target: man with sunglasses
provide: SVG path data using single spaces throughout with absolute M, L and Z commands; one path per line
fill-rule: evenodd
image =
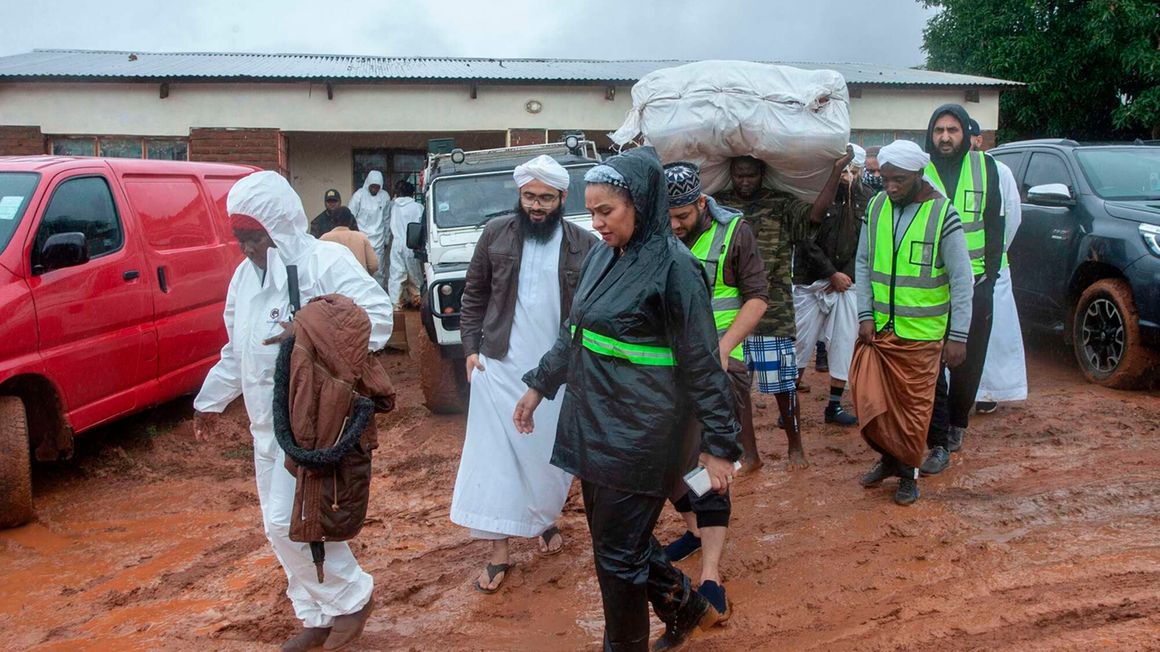
M 474 585 L 480 592 L 495 593 L 502 585 L 510 568 L 508 537 L 538 537 L 542 554 L 556 554 L 564 543 L 555 523 L 566 499 L 573 477 L 549 464 L 563 392 L 555 400 L 542 402 L 536 414 L 536 437 L 519 434 L 511 417 L 526 388 L 521 376 L 536 365 L 558 337 L 562 319 L 569 313 L 584 258 L 596 241 L 594 236 L 562 218 L 570 180 L 569 172 L 550 156 L 542 155 L 516 168 L 513 175 L 519 192 L 514 214 L 489 220 L 476 246 L 467 273 L 461 304 L 460 328 L 471 390 L 465 441 L 450 511 L 451 521 L 468 528 L 473 538 L 491 541 L 490 560 Z

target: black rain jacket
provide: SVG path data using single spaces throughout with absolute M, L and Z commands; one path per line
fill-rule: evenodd
M 741 455 L 729 379 L 721 366 L 707 283 L 699 263 L 671 232 L 665 179 L 659 158 L 651 147 L 641 147 L 604 161 L 627 181 L 637 215 L 636 230 L 622 255 L 607 245 L 594 247 L 585 261 L 571 311 L 554 346 L 542 358 L 538 367 L 524 375 L 525 383 L 550 398 L 567 382 L 551 463 L 591 483 L 630 493 L 668 497 L 681 479 L 691 446 L 687 418 L 696 418 L 703 427 L 701 451 L 733 461 Z M 624 343 L 670 347 L 676 360 L 673 366 L 640 365 L 621 358 L 596 353 L 584 346 L 581 339 L 584 330 Z

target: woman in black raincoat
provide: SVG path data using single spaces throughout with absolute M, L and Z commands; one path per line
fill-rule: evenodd
M 665 650 L 684 641 L 698 627 L 713 625 L 716 612 L 692 589 L 688 578 L 670 564 L 652 533 L 664 503 L 681 479 L 689 449 L 688 417 L 695 418 L 703 428 L 700 463 L 708 469 L 714 490 L 724 491 L 732 480 L 733 463 L 740 455 L 729 382 L 721 366 L 707 283 L 696 259 L 671 233 L 664 171 L 654 150 L 645 146 L 611 158 L 587 173 L 586 206 L 606 246 L 594 248 L 584 263 L 574 305 L 555 345 L 523 379 L 530 389 L 517 405 L 514 419 L 520 432 L 532 432 L 532 414 L 544 396 L 551 397 L 567 382 L 551 464 L 580 477 L 606 620 L 605 650 L 648 650 L 648 601 L 668 627 L 655 649 Z

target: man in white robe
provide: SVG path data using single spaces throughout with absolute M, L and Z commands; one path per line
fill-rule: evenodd
M 474 585 L 482 592 L 493 593 L 500 588 L 511 566 L 508 537 L 538 537 L 543 554 L 559 553 L 564 541 L 555 524 L 568 494 L 573 477 L 550 464 L 563 392 L 553 401 L 544 401 L 537 412 L 535 437 L 518 434 L 511 416 L 526 387 L 521 379 L 553 345 L 570 308 L 583 259 L 596 241 L 593 235 L 562 219 L 571 175 L 557 162 L 546 154 L 516 168 L 514 175 L 519 191 L 515 214 L 489 221 L 475 248 L 461 301 L 461 333 L 466 356 L 466 371 L 471 388 L 466 437 L 450 511 L 453 523 L 469 528 L 472 538 L 491 541 L 490 561 Z
M 391 198 L 383 187 L 383 174 L 377 170 L 372 170 L 368 174 L 362 187 L 353 194 L 348 207 L 354 215 L 358 230 L 366 234 L 380 263 L 379 269 L 373 277 L 381 286 L 385 286 L 385 279 L 389 278 L 388 273 L 388 258 L 386 248 L 388 236 L 388 215 Z M 398 297 L 392 297 L 396 302 Z
M 195 436 L 201 441 L 214 436 L 218 415 L 237 397 L 243 396 L 252 434 L 258 495 L 266 535 L 288 578 L 287 594 L 304 629 L 283 645 L 282 651 L 295 652 L 324 647 L 328 650 L 344 647 L 360 635 L 372 608 L 373 578 L 361 569 L 346 542 L 326 542 L 324 580 L 319 583 L 309 544 L 290 541 L 289 530 L 297 480 L 284 465 L 284 453 L 274 437 L 273 402 L 275 360 L 291 314 L 287 266 L 296 266 L 302 306 L 316 297 L 334 293 L 348 297 L 365 310 L 371 322 L 370 351 L 382 349 L 391 335 L 393 314 L 386 293 L 371 278 L 345 245 L 317 240 L 307 234 L 307 219 L 298 195 L 278 172 L 262 171 L 238 180 L 227 196 L 227 212 L 245 258 L 230 280 L 224 314 L 228 341 L 195 400 Z
M 1021 200 L 1018 185 L 1009 167 L 996 159 L 1005 216 L 1004 257 L 994 293 L 993 326 L 976 401 L 976 412 L 984 414 L 996 411 L 999 402 L 1021 401 L 1027 399 L 1027 382 L 1025 354 L 1018 314 L 1013 294 L 1011 273 L 1006 254 L 1021 222 Z M 983 150 L 982 136 L 977 122 L 971 120 L 969 126 L 973 149 Z

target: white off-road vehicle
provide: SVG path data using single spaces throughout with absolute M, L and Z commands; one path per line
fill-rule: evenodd
M 408 226 L 407 244 L 421 261 L 424 275 L 421 315 L 425 336 L 410 344 L 411 354 L 419 366 L 421 384 L 426 406 L 434 413 L 458 413 L 466 409 L 468 392 L 460 330 L 460 299 L 465 286 L 465 276 L 477 242 L 488 220 L 515 214 L 518 203 L 518 189 L 513 178 L 514 167 L 542 154 L 550 155 L 571 172 L 571 182 L 564 208 L 564 218 L 590 229 L 591 220 L 584 206 L 584 173 L 600 161 L 595 143 L 573 134 L 560 143 L 472 151 L 454 150 L 450 153 L 431 155 L 422 180 L 425 211 L 423 222 Z

